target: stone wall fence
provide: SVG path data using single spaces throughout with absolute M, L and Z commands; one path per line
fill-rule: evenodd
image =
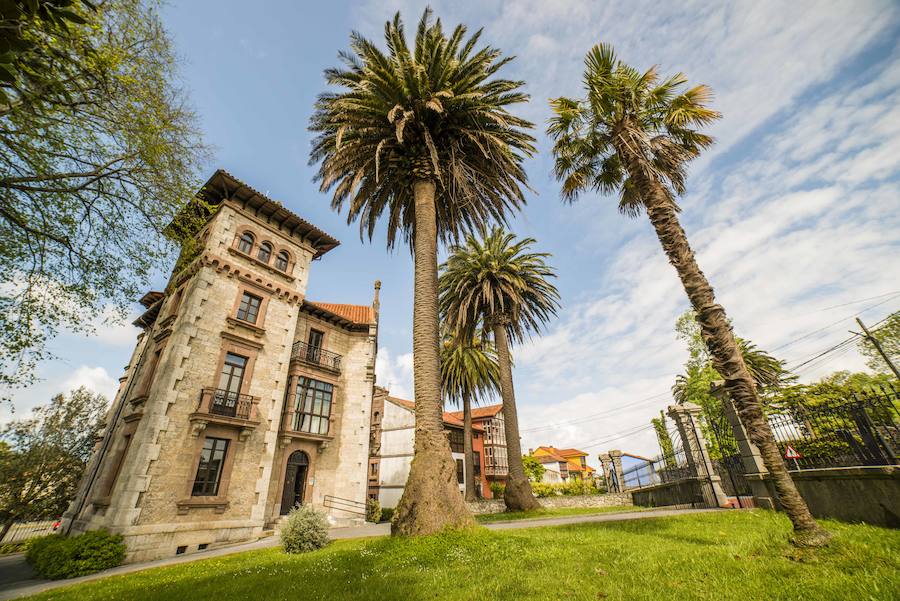
M 632 495 L 628 492 L 614 493 L 591 495 L 567 496 L 557 496 L 538 498 L 538 502 L 545 508 L 564 508 L 568 507 L 589 508 L 598 508 L 622 506 L 633 506 Z M 472 514 L 489 514 L 505 512 L 506 508 L 502 499 L 484 499 L 466 503 Z

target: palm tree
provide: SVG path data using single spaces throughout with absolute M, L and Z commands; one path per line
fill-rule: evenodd
M 521 162 L 533 153 L 533 138 L 527 131 L 532 124 L 509 113 L 508 107 L 527 100 L 519 82 L 494 77 L 508 60 L 496 48 L 478 46 L 480 31 L 468 37 L 462 25 L 446 36 L 439 21 L 432 22 L 430 9 L 425 11 L 418 25 L 412 50 L 408 46 L 399 13 L 385 27 L 387 53 L 357 33 L 351 34 L 351 51 L 339 54 L 345 67 L 325 71 L 327 83 L 341 89 L 319 95 L 309 128 L 316 133 L 309 161 L 320 164 L 316 178 L 323 192 L 333 190 L 332 208 L 348 210 L 348 222 L 359 221 L 361 235 L 372 237 L 382 216 L 387 222 L 387 246 L 392 249 L 400 235 L 412 248 L 415 275 L 413 325 L 414 375 L 416 414 L 415 454 L 405 490 L 396 511 L 392 531 L 396 534 L 425 534 L 474 523 L 457 490 L 455 467 L 441 421 L 437 287 L 437 240 L 449 241 L 488 220 L 504 222 L 507 213 L 525 204 L 521 186 L 527 181 Z
M 444 397 L 449 401 L 457 404 L 461 403 L 463 408 L 464 442 L 465 500 L 472 501 L 476 500 L 471 406 L 473 400 L 481 400 L 496 391 L 499 385 L 499 368 L 496 351 L 488 344 L 483 335 L 464 337 L 453 335 L 446 335 L 441 350 L 441 375 Z
M 471 331 L 472 324 L 482 323 L 492 331 L 498 358 L 508 460 L 508 473 L 504 496 L 507 510 L 516 511 L 534 509 L 540 506 L 533 494 L 523 466 L 512 375 L 510 341 L 519 342 L 532 332 L 536 332 L 556 311 L 559 305 L 559 293 L 548 280 L 556 275 L 545 263 L 546 253 L 531 253 L 528 248 L 536 241 L 528 237 L 520 240 L 496 226 L 489 234 L 482 231 L 482 241 L 471 235 L 467 236 L 464 245 L 454 245 L 440 276 L 440 306 L 446 325 L 456 331 Z
M 642 73 L 618 60 L 609 44 L 596 45 L 587 55 L 584 82 L 587 96 L 583 99 L 558 98 L 550 101 L 554 113 L 547 132 L 554 139 L 555 174 L 562 182 L 562 197 L 571 203 L 584 191 L 593 190 L 606 194 L 619 193 L 619 211 L 634 218 L 645 210 L 671 264 L 675 267 L 693 307 L 715 367 L 722 376 L 753 442 L 758 446 L 775 485 L 781 505 L 792 521 L 797 545 L 826 545 L 830 535 L 817 524 L 788 474 L 763 411 L 755 383 L 740 352 L 723 307 L 716 302 L 712 287 L 699 267 L 678 217 L 677 195 L 684 193 L 687 164 L 714 141 L 711 137 L 697 130 L 719 118 L 720 114 L 707 106 L 713 94 L 704 84 L 685 89 L 686 77 L 680 73 L 661 81 L 654 67 Z

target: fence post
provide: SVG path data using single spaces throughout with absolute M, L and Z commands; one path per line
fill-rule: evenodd
M 697 478 L 708 480 L 712 493 L 712 497 L 709 501 L 716 506 L 724 507 L 729 505 L 727 498 L 721 485 L 721 480 L 716 471 L 708 454 L 704 436 L 699 426 L 698 418 L 702 408 L 690 402 L 669 406 L 667 413 L 675 422 L 681 436 L 688 465 Z
M 712 394 L 722 402 L 724 413 L 730 425 L 740 452 L 745 477 L 750 486 L 753 498 L 754 506 L 774 510 L 777 506 L 775 493 L 770 489 L 768 478 L 768 471 L 764 464 L 758 449 L 750 440 L 749 436 L 739 416 L 732 400 L 724 387 L 724 381 L 714 381 L 710 389 Z
M 612 468 L 612 463 L 610 455 L 607 453 L 601 453 L 598 457 L 601 464 L 601 470 L 607 492 L 618 492 L 613 490 L 612 489 L 612 478 L 610 478 L 610 471 Z
M 624 473 L 622 466 L 621 458 L 623 454 L 621 450 L 609 450 L 608 454 L 610 458 L 615 477 L 616 482 L 618 486 L 617 492 L 624 492 L 626 488 Z

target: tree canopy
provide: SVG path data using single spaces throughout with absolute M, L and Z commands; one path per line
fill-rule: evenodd
M 339 55 L 345 67 L 326 70 L 327 83 L 342 90 L 319 95 L 309 129 L 317 133 L 310 156 L 311 164 L 320 163 L 317 179 L 323 192 L 334 189 L 332 205 L 336 211 L 347 205 L 348 224 L 359 219 L 361 236 L 372 237 L 382 216 L 387 220 L 387 247 L 393 247 L 399 238 L 407 242 L 414 240 L 415 220 L 413 182 L 418 179 L 436 180 L 437 235 L 444 240 L 456 240 L 461 233 L 491 220 L 505 222 L 508 211 L 520 208 L 525 201 L 521 188 L 527 181 L 522 161 L 534 151 L 531 123 L 509 112 L 509 107 L 528 101 L 521 89 L 523 82 L 494 77 L 511 59 L 496 48 L 478 45 L 481 29 L 469 37 L 463 24 L 445 34 L 440 19 L 432 22 L 430 9 L 425 9 L 416 31 L 413 49 L 409 48 L 399 12 L 385 27 L 387 54 L 357 32 L 351 33 L 351 51 Z
M 60 516 L 73 498 L 83 471 L 89 460 L 108 405 L 107 399 L 82 387 L 67 395 L 57 394 L 47 406 L 34 408 L 31 418 L 10 422 L 0 433 L 0 524 L 7 526 L 16 521 L 30 519 L 52 519 Z
M 888 316 L 881 325 L 872 329 L 871 334 L 877 339 L 885 353 L 896 365 L 900 365 L 900 310 Z M 859 343 L 860 352 L 867 358 L 867 367 L 878 373 L 889 374 L 893 373 L 881 355 L 870 340 L 864 336 Z
M 175 247 L 162 236 L 164 228 L 196 188 L 196 171 L 206 155 L 195 120 L 177 80 L 176 57 L 154 7 L 140 0 L 110 0 L 94 5 L 78 1 L 39 0 L 21 3 L 3 3 L 4 46 L 9 49 L 0 59 L 0 384 L 4 389 L 32 382 L 35 362 L 47 355 L 45 342 L 61 328 L 91 332 L 98 316 L 121 320 L 161 261 L 171 257 Z

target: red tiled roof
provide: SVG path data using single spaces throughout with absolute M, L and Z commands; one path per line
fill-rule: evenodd
M 443 412 L 443 420 L 446 424 L 462 428 L 464 425 L 462 419 L 455 417 L 455 413 Z M 412 401 L 389 396 L 388 400 L 405 408 L 411 411 L 415 411 L 415 403 Z M 473 423 L 473 430 L 482 431 L 485 429 L 481 426 Z
M 566 449 L 558 449 L 557 452 L 561 455 L 565 457 L 582 456 L 588 456 L 588 453 L 586 452 L 571 448 Z
M 472 419 L 479 419 L 494 416 L 502 410 L 502 404 L 497 404 L 481 407 L 476 407 L 472 409 Z M 459 419 L 463 418 L 463 411 L 456 411 L 451 413 L 452 416 Z
M 375 313 L 373 307 L 366 305 L 359 305 L 317 302 L 307 301 L 309 304 L 334 314 L 355 324 L 370 324 L 375 322 Z

